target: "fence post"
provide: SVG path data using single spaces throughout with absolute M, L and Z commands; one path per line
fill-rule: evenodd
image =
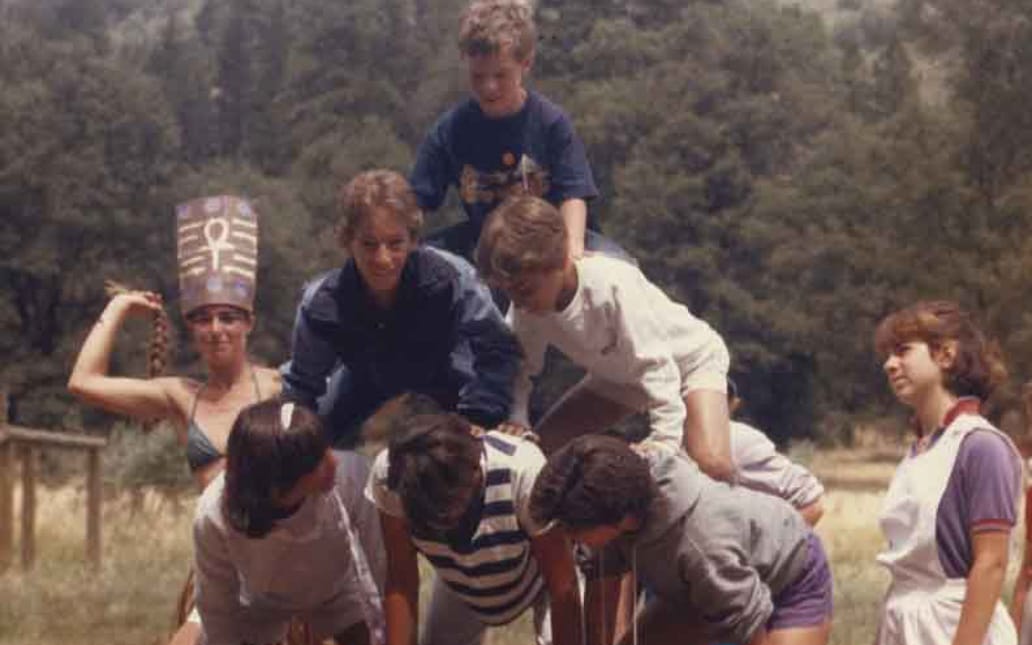
M 14 488 L 14 470 L 15 466 L 14 443 L 7 438 L 5 431 L 8 421 L 8 404 L 7 393 L 5 389 L 0 389 L 0 571 L 5 570 L 11 563 L 13 559 L 14 517 L 13 494 Z
M 0 571 L 5 570 L 11 563 L 13 559 L 14 529 L 14 506 L 13 502 L 15 461 L 13 440 L 0 440 Z
M 21 559 L 23 568 L 27 570 L 31 569 L 35 560 L 35 548 L 36 490 L 35 486 L 36 478 L 36 449 L 30 444 L 22 445 L 22 494 L 21 539 Z
M 87 498 L 86 555 L 89 562 L 95 567 L 99 567 L 101 562 L 101 499 L 102 495 L 101 482 L 101 457 L 99 448 L 92 448 L 88 451 L 87 464 Z

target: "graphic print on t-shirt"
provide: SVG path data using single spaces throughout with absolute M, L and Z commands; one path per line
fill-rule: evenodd
M 527 194 L 543 198 L 549 189 L 549 173 L 543 166 L 526 154 L 521 155 L 518 162 L 512 152 L 507 151 L 502 154 L 502 169 L 490 172 L 481 171 L 469 164 L 463 165 L 460 177 L 460 195 L 463 202 L 470 205 L 478 204 L 489 204 L 493 207 L 511 196 Z

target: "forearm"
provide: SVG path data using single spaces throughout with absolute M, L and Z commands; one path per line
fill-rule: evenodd
M 808 524 L 812 527 L 816 525 L 822 517 L 824 513 L 823 501 L 823 497 L 822 497 L 798 509 L 800 514 Z
M 569 241 L 569 254 L 572 259 L 577 259 L 583 256 L 587 216 L 587 204 L 583 199 L 575 198 L 563 201 L 559 206 L 559 211 L 567 228 Z
M 991 618 L 1000 595 L 1005 574 L 1006 560 L 991 559 L 986 561 L 976 560 L 968 576 L 965 595 L 958 627 L 953 641 L 953 645 L 981 645 L 986 635 Z
M 580 602 L 578 589 L 574 586 L 567 589 L 561 594 L 557 594 L 550 597 L 551 609 L 551 620 L 554 645 L 579 645 L 583 642 L 582 637 Z
M 587 645 L 610 645 L 614 643 L 615 611 L 620 589 L 620 577 L 615 577 L 588 581 L 585 596 L 585 605 L 587 640 Z
M 393 585 L 388 580 L 388 586 L 384 598 L 384 610 L 386 626 L 386 645 L 416 645 L 418 619 L 418 601 L 417 594 L 402 586 Z
M 1011 602 L 1010 611 L 1013 621 L 1019 634 L 1021 629 L 1021 625 L 1023 621 L 1024 605 L 1030 583 L 1032 583 L 1032 564 L 1029 560 L 1032 555 L 1032 543 L 1026 541 L 1024 545 L 1024 556 L 1017 577 L 1015 581 L 1014 592 Z
M 1027 598 L 1029 579 L 1023 572 L 1016 581 L 1014 594 L 1011 602 L 1010 613 L 1016 629 L 1019 634 L 1020 634 L 1024 616 L 1024 606 Z

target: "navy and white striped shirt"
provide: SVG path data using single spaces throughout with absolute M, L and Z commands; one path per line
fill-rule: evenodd
M 544 464 L 544 457 L 535 444 L 490 431 L 484 437 L 484 449 L 481 461 L 485 482 L 479 520 L 471 538 L 456 541 L 412 535 L 413 544 L 431 563 L 440 577 L 487 625 L 501 625 L 510 622 L 532 604 L 542 590 L 543 582 L 536 560 L 531 552 L 530 535 L 538 529 L 532 524 L 527 510 L 535 477 Z M 387 450 L 376 458 L 366 494 L 383 513 L 404 518 L 404 511 L 400 497 L 386 485 L 388 467 Z

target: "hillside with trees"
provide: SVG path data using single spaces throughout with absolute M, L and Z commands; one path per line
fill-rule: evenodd
M 996 408 L 1015 407 L 1017 385 L 1032 374 L 1032 316 L 1020 306 L 1031 292 L 1032 118 L 1030 99 L 1032 9 L 1019 2 L 999 0 L 900 0 L 896 5 L 839 0 L 833 13 L 767 0 L 539 0 L 540 43 L 532 83 L 568 109 L 585 143 L 603 196 L 592 205 L 606 231 L 637 255 L 646 274 L 725 334 L 750 414 L 775 437 L 842 438 L 849 424 L 883 414 L 889 401 L 870 335 L 884 313 L 915 298 L 954 298 L 979 311 L 1005 349 L 1013 379 Z M 437 115 L 466 92 L 463 69 L 454 43 L 460 0 L 0 0 L 0 381 L 11 393 L 18 422 L 51 426 L 102 425 L 63 393 L 67 371 L 88 326 L 102 307 L 104 277 L 158 290 L 175 309 L 173 204 L 217 191 L 252 197 L 263 217 L 256 355 L 270 364 L 285 360 L 294 305 L 304 279 L 340 261 L 332 241 L 334 190 L 359 169 L 384 166 L 407 172 L 422 136 Z M 142 372 L 144 329 L 137 344 L 122 343 L 115 369 Z M 173 369 L 191 370 L 193 356 L 181 345 Z M 430 219 L 433 226 L 458 212 L 453 204 Z

